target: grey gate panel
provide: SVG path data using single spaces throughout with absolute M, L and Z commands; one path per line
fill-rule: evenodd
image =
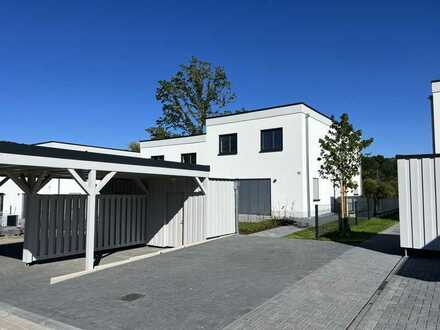
M 271 179 L 239 179 L 239 215 L 250 215 L 271 216 Z
M 83 195 L 28 195 L 26 203 L 26 222 L 24 242 L 24 249 L 29 250 L 35 260 L 43 260 L 80 254 L 85 253 L 86 231 L 86 216 L 87 196 Z M 95 250 L 100 251 L 146 243 L 147 199 L 146 195 L 98 195 L 96 206 Z

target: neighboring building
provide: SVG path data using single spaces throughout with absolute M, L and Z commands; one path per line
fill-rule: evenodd
M 329 212 L 335 191 L 331 182 L 320 178 L 318 172 L 320 165 L 318 159 L 320 155 L 319 139 L 325 136 L 332 122 L 331 118 L 302 103 L 298 103 L 255 110 L 251 111 L 208 118 L 206 124 L 206 134 L 158 140 L 140 141 L 141 156 L 170 161 L 194 162 L 210 165 L 212 178 L 240 179 L 240 208 L 248 199 L 252 208 L 267 204 L 269 216 L 303 219 L 310 218 L 314 212 L 314 205 L 319 203 L 321 212 Z
M 436 80 L 431 83 L 432 94 L 431 98 L 432 130 L 433 154 L 405 155 L 397 155 L 399 196 L 400 244 L 402 248 L 409 249 L 415 249 L 440 250 L 440 147 L 440 80 Z
M 435 80 L 437 81 L 432 81 L 431 88 L 432 86 L 432 95 L 431 99 L 432 111 L 432 119 L 433 141 L 433 153 L 440 153 L 440 80 Z

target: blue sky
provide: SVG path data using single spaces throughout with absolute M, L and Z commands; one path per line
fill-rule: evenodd
M 161 112 L 161 105 L 154 98 L 157 80 L 170 78 L 180 63 L 187 62 L 192 55 L 225 67 L 238 100 L 230 107 L 250 109 L 295 102 L 305 102 L 325 113 L 337 115 L 348 111 L 355 126 L 363 129 L 365 136 L 376 138 L 369 152 L 388 155 L 431 152 L 431 134 L 429 101 L 431 80 L 440 79 L 440 1 L 168 1 L 2 1 L 0 8 L 0 139 L 28 143 L 46 140 L 57 140 L 124 148 L 129 141 L 146 138 L 145 128 L 151 125 Z

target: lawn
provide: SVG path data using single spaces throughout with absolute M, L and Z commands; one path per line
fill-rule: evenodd
M 240 222 L 239 225 L 239 230 L 240 234 L 250 234 L 262 231 L 281 226 L 286 224 L 287 223 L 283 220 L 269 219 L 270 220 L 266 220 L 259 222 Z
M 357 225 L 351 225 L 351 233 L 347 236 L 340 236 L 337 230 L 338 226 L 337 221 L 320 226 L 321 232 L 326 233 L 320 236 L 320 240 L 335 241 L 345 243 L 360 243 L 370 238 L 384 230 L 398 223 L 396 220 L 387 218 L 371 218 L 373 219 L 360 221 Z M 315 231 L 313 226 L 308 228 L 288 235 L 287 238 L 292 239 L 315 239 Z

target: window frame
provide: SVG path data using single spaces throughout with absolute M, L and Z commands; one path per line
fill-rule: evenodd
M 164 155 L 153 155 L 149 157 L 151 158 L 149 159 L 158 160 L 165 160 Z
M 195 152 L 192 152 L 188 153 L 181 153 L 181 163 L 186 164 L 194 165 L 197 164 L 197 153 Z M 191 160 L 191 156 L 194 155 L 194 163 L 190 161 L 191 162 L 184 162 L 184 158 L 185 156 L 189 156 Z
M 236 133 L 230 133 L 228 134 L 223 134 L 219 135 L 219 150 L 218 154 L 219 156 L 228 155 L 234 155 L 238 154 L 238 134 Z M 232 142 L 231 144 L 232 140 L 231 138 L 235 136 L 235 153 L 234 151 L 226 152 L 222 152 L 222 147 L 221 149 L 222 143 L 222 138 L 229 138 L 228 143 L 229 141 L 229 148 L 231 151 Z
M 281 127 L 276 127 L 278 128 L 273 128 L 260 130 L 260 153 L 273 152 L 278 152 L 283 151 L 283 128 Z M 274 131 L 280 131 L 281 133 L 281 144 L 279 148 L 275 148 L 275 134 L 272 134 L 272 148 L 270 149 L 263 149 L 263 144 L 264 146 L 263 139 L 264 133 L 272 132 L 276 132 Z

